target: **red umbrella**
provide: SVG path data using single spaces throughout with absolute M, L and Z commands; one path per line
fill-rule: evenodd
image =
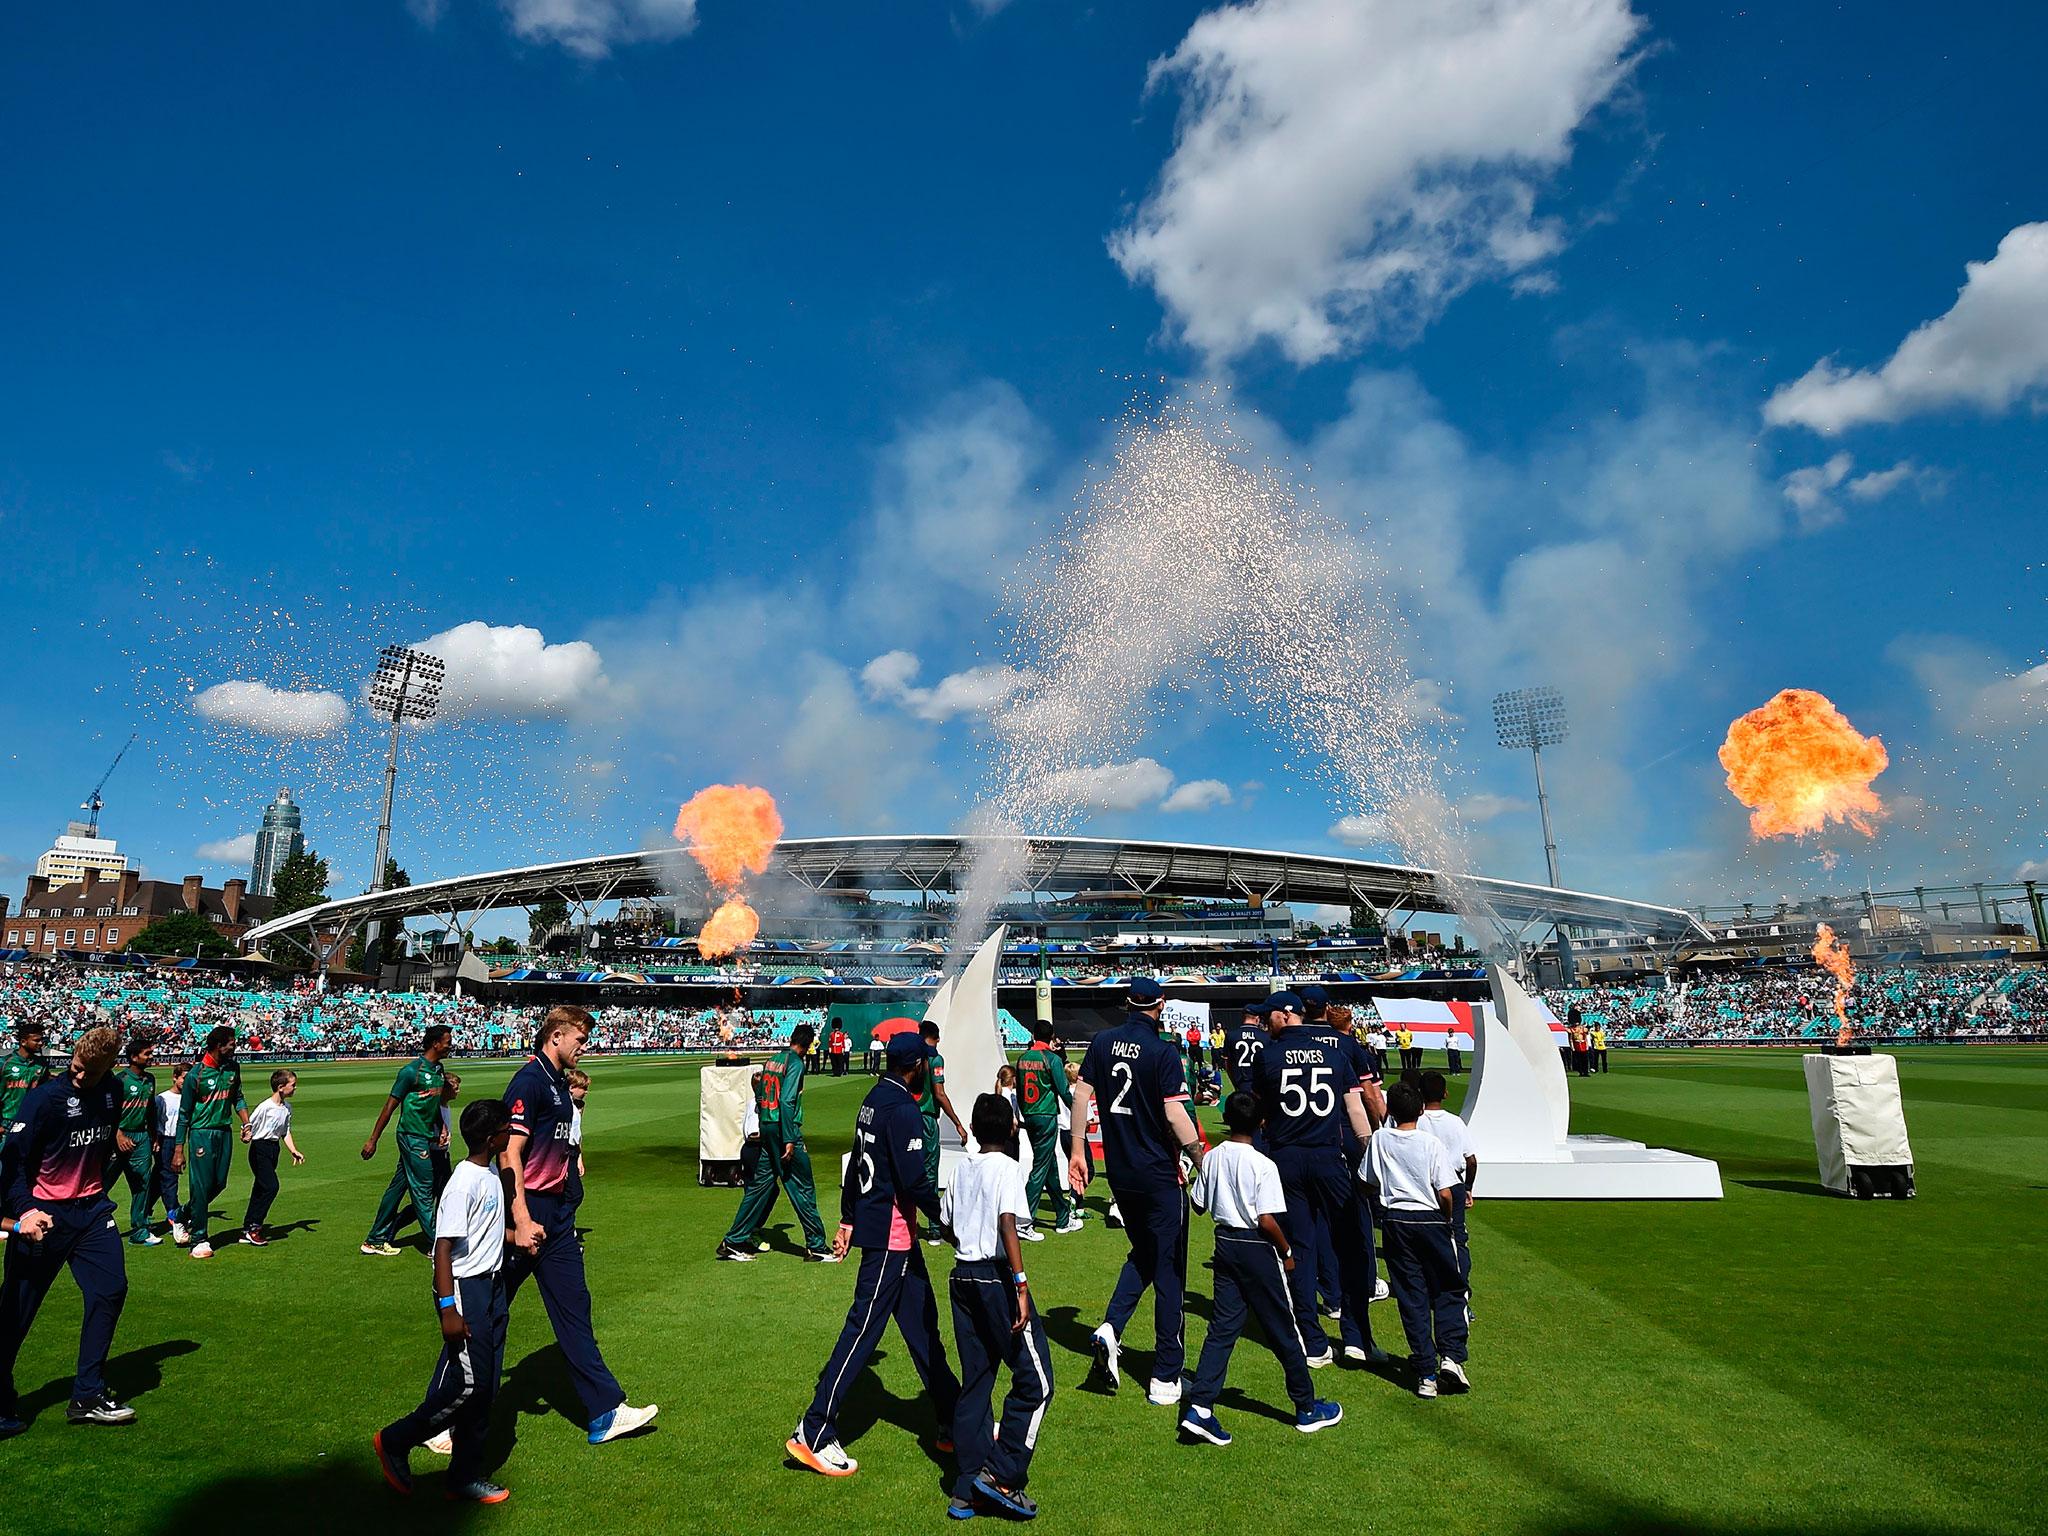
M 915 1032 L 921 1028 L 921 1021 L 899 1016 L 885 1020 L 876 1025 L 871 1032 L 871 1039 L 885 1042 L 894 1035 L 907 1030 Z

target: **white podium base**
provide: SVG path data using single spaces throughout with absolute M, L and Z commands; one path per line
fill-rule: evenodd
M 1607 1136 L 1570 1135 L 1557 1160 L 1541 1162 L 1490 1160 L 1482 1157 L 1476 1193 L 1480 1200 L 1716 1200 L 1723 1196 L 1718 1164 L 1708 1159 Z

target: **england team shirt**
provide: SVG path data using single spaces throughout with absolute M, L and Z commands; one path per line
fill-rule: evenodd
M 1261 1215 L 1285 1216 L 1287 1208 L 1278 1165 L 1249 1144 L 1228 1139 L 1207 1153 L 1190 1192 L 1195 1209 L 1207 1211 L 1221 1228 L 1256 1229 Z
M 502 1182 L 495 1165 L 483 1166 L 465 1159 L 455 1167 L 436 1207 L 435 1240 L 452 1239 L 451 1274 L 457 1281 L 496 1273 L 503 1261 L 505 1222 Z
M 1225 1067 L 1234 1087 L 1241 1089 L 1251 1087 L 1258 1060 L 1268 1042 L 1266 1031 L 1261 1027 L 1248 1024 L 1226 1034 L 1223 1048 Z
M 1442 1213 L 1439 1191 L 1455 1188 L 1463 1169 L 1453 1167 L 1449 1153 L 1436 1137 L 1418 1128 L 1400 1129 L 1388 1124 L 1372 1134 L 1359 1168 L 1360 1180 L 1380 1187 L 1382 1205 L 1390 1212 L 1417 1213 Z
M 1265 1139 L 1269 1149 L 1341 1150 L 1345 1095 L 1359 1091 L 1359 1080 L 1337 1045 L 1296 1025 L 1273 1038 L 1261 1054 L 1255 1076 L 1255 1086 L 1266 1114 Z
M 1151 1018 L 1133 1011 L 1124 1024 L 1095 1034 L 1081 1064 L 1081 1078 L 1090 1085 L 1098 1111 L 1105 1160 L 1112 1178 L 1130 1185 L 1179 1185 L 1178 1147 L 1164 1111 L 1167 1103 L 1185 1103 L 1188 1098 L 1179 1051 L 1161 1039 Z
M 957 1169 L 942 1201 L 942 1221 L 953 1230 L 958 1243 L 958 1260 L 969 1262 L 1005 1258 L 999 1218 L 1008 1213 L 1020 1231 L 1030 1223 L 1025 1170 L 1018 1161 L 999 1151 L 977 1151 L 969 1153 Z
M 504 1100 L 510 1108 L 512 1134 L 527 1137 L 522 1163 L 522 1183 L 528 1193 L 552 1194 L 562 1189 L 567 1180 L 571 1156 L 572 1103 L 565 1076 L 542 1055 L 530 1056 L 505 1090 Z
M 80 1087 L 65 1073 L 31 1090 L 22 1100 L 16 1118 L 7 1125 L 5 1209 L 16 1216 L 37 1204 L 86 1201 L 103 1195 L 105 1164 L 112 1150 L 120 1115 L 121 1089 L 111 1072 L 91 1087 Z

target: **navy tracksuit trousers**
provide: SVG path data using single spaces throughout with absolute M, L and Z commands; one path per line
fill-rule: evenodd
M 248 1148 L 248 1160 L 252 1182 L 251 1193 L 245 1212 L 244 1231 L 260 1233 L 280 1187 L 277 1171 L 282 1143 L 279 1139 L 267 1139 L 251 1141 Z
M 1359 1196 L 1338 1148 L 1280 1147 L 1271 1153 L 1279 1169 L 1288 1209 L 1282 1223 L 1296 1256 L 1289 1286 L 1302 1339 L 1311 1359 L 1332 1352 L 1317 1307 L 1323 1249 L 1327 1243 L 1335 1257 L 1336 1285 L 1347 1321 L 1355 1321 L 1365 1342 L 1371 1341 L 1368 1312 L 1373 1286 L 1369 1241 Z
M 804 1444 L 815 1447 L 838 1440 L 837 1415 L 892 1318 L 896 1323 L 922 1382 L 933 1399 L 938 1429 L 950 1433 L 961 1393 L 939 1336 L 936 1302 L 921 1252 L 914 1244 L 909 1249 L 862 1248 L 854 1295 L 842 1331 L 821 1373 L 813 1399 L 798 1429 Z
M 482 1458 L 491 1409 L 501 1376 L 509 1299 L 500 1272 L 456 1280 L 456 1295 L 470 1335 L 458 1343 L 444 1339 L 441 1354 L 421 1405 L 380 1432 L 386 1450 L 408 1452 L 444 1430 L 450 1431 L 454 1447 L 448 1475 L 451 1486 L 474 1482 L 483 1476 Z
M 38 1242 L 13 1233 L 4 1244 L 4 1279 L 0 1279 L 0 1414 L 12 1416 L 18 1404 L 12 1371 L 24 1340 L 57 1273 L 67 1265 L 83 1296 L 83 1316 L 72 1397 L 76 1401 L 105 1391 L 104 1368 L 128 1289 L 114 1203 L 103 1194 L 70 1201 L 37 1201 L 34 1207 L 53 1216 L 52 1230 Z
M 156 1197 L 162 1201 L 166 1218 L 174 1222 L 180 1219 L 182 1211 L 179 1195 L 179 1174 L 172 1164 L 172 1154 L 176 1145 L 175 1138 L 157 1137 L 155 1143 Z M 145 1205 L 145 1220 L 149 1210 Z
M 1389 1277 L 1418 1376 L 1435 1376 L 1440 1356 L 1462 1363 L 1467 1357 L 1468 1328 L 1465 1288 L 1452 1228 L 1440 1212 L 1390 1210 L 1386 1213 L 1385 1236 Z
M 1214 1291 L 1211 1320 L 1187 1399 L 1192 1406 L 1211 1409 L 1224 1388 L 1230 1356 L 1249 1316 L 1256 1318 L 1282 1367 L 1289 1395 L 1299 1413 L 1316 1401 L 1304 1346 L 1295 1317 L 1286 1271 L 1279 1252 L 1260 1231 L 1217 1226 L 1213 1267 Z
M 1024 1330 L 1015 1330 L 1015 1293 L 1007 1264 L 984 1260 L 955 1263 L 949 1286 L 962 1385 L 952 1427 L 958 1468 L 953 1497 L 971 1502 L 974 1477 L 984 1471 L 995 1484 L 1014 1490 L 1025 1488 L 1040 1426 L 1054 1386 L 1043 1324 L 1034 1307 Z M 998 1425 L 991 1407 L 998 1364 L 1009 1368 L 1012 1378 Z
M 527 1278 L 536 1279 L 554 1335 L 565 1356 L 589 1423 L 624 1403 L 625 1393 L 605 1363 L 594 1334 L 591 1299 L 586 1280 L 583 1248 L 574 1228 L 574 1205 L 560 1194 L 527 1194 L 528 1213 L 547 1233 L 535 1255 L 508 1246 L 505 1273 L 507 1308 Z
M 1123 1187 L 1112 1177 L 1109 1185 L 1124 1222 L 1131 1250 L 1120 1272 L 1105 1318 L 1120 1340 L 1147 1287 L 1154 1292 L 1155 1354 L 1152 1374 L 1154 1380 L 1173 1381 L 1181 1376 L 1185 1360 L 1184 1333 L 1184 1299 L 1187 1265 L 1188 1216 L 1184 1193 L 1178 1185 Z

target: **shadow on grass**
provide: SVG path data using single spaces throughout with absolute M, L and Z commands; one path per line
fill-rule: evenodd
M 551 1416 L 566 1419 L 580 1433 L 586 1429 L 585 1414 L 564 1354 L 559 1345 L 552 1342 L 520 1359 L 503 1381 L 493 1409 L 483 1459 L 486 1469 L 495 1470 L 508 1460 L 517 1442 L 520 1416 Z
M 1793 1180 L 1740 1179 L 1733 1181 L 1744 1187 L 1757 1190 L 1822 1197 L 1832 1199 L 1839 1198 L 1816 1182 Z
M 387 1487 L 376 1470 L 365 1437 L 361 1461 L 226 1476 L 201 1487 L 151 1518 L 147 1528 L 157 1536 L 216 1536 L 233 1512 L 270 1511 L 285 1517 L 294 1533 L 361 1532 L 466 1532 L 481 1507 L 443 1499 L 439 1472 L 423 1472 L 411 1496 L 400 1496 Z M 503 1513 L 494 1509 L 490 1517 L 502 1521 Z
M 280 1225 L 264 1225 L 263 1234 L 269 1244 L 288 1240 L 296 1233 L 303 1232 L 311 1233 L 317 1229 L 320 1224 L 320 1218 L 308 1218 Z
M 889 1352 L 878 1348 L 842 1404 L 837 1420 L 842 1445 L 854 1445 L 879 1422 L 886 1422 L 908 1433 L 945 1478 L 942 1486 L 950 1487 L 951 1456 L 937 1450 L 937 1440 L 942 1428 L 950 1436 L 951 1422 L 940 1423 L 936 1405 L 920 1383 L 915 1396 L 902 1398 L 890 1392 L 882 1381 L 878 1371 Z
M 125 1403 L 143 1397 L 163 1384 L 162 1366 L 165 1361 L 196 1352 L 201 1345 L 189 1339 L 164 1341 L 112 1357 L 105 1368 L 108 1390 L 119 1400 Z M 74 1377 L 67 1375 L 20 1396 L 17 1412 L 24 1420 L 33 1420 L 41 1410 L 65 1407 L 71 1398 Z

